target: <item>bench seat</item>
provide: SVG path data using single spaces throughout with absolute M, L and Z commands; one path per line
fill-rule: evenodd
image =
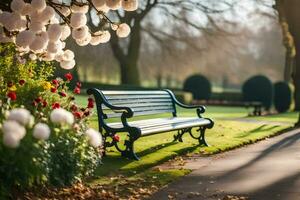
M 141 130 L 141 134 L 144 136 L 149 135 L 156 133 L 166 132 L 171 131 L 194 127 L 199 126 L 203 126 L 211 124 L 211 121 L 207 119 L 203 118 L 191 117 L 173 117 L 169 118 L 160 118 L 143 120 L 128 122 L 128 123 L 131 127 L 135 127 Z M 112 128 L 122 128 L 123 126 L 124 125 L 120 122 L 116 122 L 118 123 L 108 123 L 107 125 Z

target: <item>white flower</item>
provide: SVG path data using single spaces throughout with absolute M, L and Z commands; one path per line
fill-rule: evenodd
M 68 61 L 69 61 L 73 60 L 75 56 L 73 52 L 70 50 L 65 50 L 63 56 L 63 60 Z
M 77 6 L 79 5 L 74 4 L 71 6 L 71 10 L 75 13 L 84 13 L 84 14 L 88 12 L 89 8 L 89 6 L 87 5 Z
M 119 9 L 121 6 L 121 0 L 106 0 L 106 4 L 110 9 L 115 10 Z
M 34 54 L 30 54 L 29 57 L 32 61 L 33 59 L 33 61 L 37 59 L 37 56 Z
M 8 119 L 8 120 L 12 120 L 17 122 L 23 125 L 24 125 L 24 126 L 29 124 L 31 119 L 31 115 L 29 111 L 23 108 L 14 108 L 16 109 L 12 109 L 9 114 Z
M 96 147 L 94 148 L 98 147 L 102 146 L 103 141 L 102 140 L 102 135 L 97 131 L 91 128 L 90 128 L 85 132 L 87 133 L 85 133 L 88 138 L 89 144 L 94 147 Z
M 111 36 L 110 32 L 108 31 L 103 31 L 101 35 L 100 34 L 101 39 L 101 43 L 106 43 L 110 40 Z
M 87 21 L 87 18 L 85 14 L 83 13 L 73 13 L 71 16 L 71 18 L 70 23 L 71 27 L 76 28 L 82 27 L 82 26 L 86 25 Z
M 17 46 L 26 48 L 27 47 L 32 43 L 35 38 L 35 34 L 31 31 L 30 30 L 26 30 L 21 32 L 17 35 L 16 40 L 16 44 Z
M 60 25 L 58 24 L 51 24 L 50 26 L 49 24 L 48 32 L 47 30 L 48 36 L 50 41 L 55 42 L 59 40 L 61 38 L 62 34 L 62 30 Z
M 75 60 L 65 61 L 67 60 L 61 60 L 60 63 L 61 68 L 68 70 L 73 69 L 76 64 Z
M 37 123 L 39 124 L 36 124 L 33 130 L 33 135 L 36 139 L 43 140 L 47 140 L 49 137 L 51 132 L 49 126 L 47 124 L 41 123 Z
M 66 17 L 70 15 L 71 14 L 71 10 L 67 7 L 60 7 L 56 8 L 60 11 L 60 13 Z
M 45 61 L 53 61 L 55 58 L 55 54 L 53 53 L 47 52 L 47 53 L 43 55 L 42 60 Z
M 42 32 L 40 31 L 45 31 L 46 29 L 45 25 L 43 23 L 39 22 L 34 22 L 30 23 L 29 29 L 34 32 L 37 33 Z
M 105 5 L 106 1 L 104 0 L 92 0 L 93 5 L 99 10 L 101 10 L 101 8 Z
M 50 116 L 50 120 L 54 123 L 59 124 L 67 124 L 72 125 L 74 122 L 74 118 L 73 114 L 69 112 L 62 108 L 58 108 L 60 109 L 55 109 L 51 112 Z
M 95 46 L 100 44 L 101 42 L 101 36 L 99 35 L 100 36 L 95 35 L 97 36 L 92 36 L 90 43 L 91 45 Z
M 89 32 L 85 38 L 80 40 L 76 40 L 76 43 L 80 46 L 85 46 L 89 44 L 91 40 L 91 35 Z
M 125 11 L 133 11 L 137 10 L 138 6 L 138 0 L 122 0 L 122 6 Z
M 32 9 L 31 4 L 27 3 L 26 2 L 21 13 L 19 14 L 24 15 L 31 15 L 32 11 Z
M 13 0 L 10 5 L 12 11 L 20 13 L 22 12 L 25 6 L 25 2 L 22 0 Z
M 5 25 L 11 16 L 11 13 L 5 11 L 1 13 L 0 16 L 0 24 L 4 26 L 5 26 Z
M 20 139 L 18 139 L 16 135 L 10 134 L 4 134 L 3 137 L 3 144 L 8 147 L 11 148 L 17 148 L 20 144 Z
M 77 29 L 73 29 L 72 34 L 73 39 L 78 40 L 82 40 L 84 39 L 88 36 L 89 32 L 89 28 L 87 26 L 83 26 Z
M 61 27 L 62 31 L 62 33 L 61 40 L 65 40 L 69 37 L 71 33 L 71 29 L 70 28 L 68 25 L 65 25 Z
M 59 39 L 57 42 L 49 42 L 47 48 L 47 52 L 50 53 L 55 54 L 60 51 L 62 50 L 62 43 Z
M 123 24 L 120 24 L 116 32 L 116 33 L 118 37 L 123 38 L 127 37 L 130 33 L 131 29 L 130 28 L 126 23 L 121 23 Z
M 10 13 L 9 17 L 5 23 L 4 21 L 4 25 L 7 30 L 8 28 L 8 31 L 15 31 L 19 30 L 17 28 L 17 24 L 22 22 L 18 22 L 21 20 L 22 20 L 21 15 L 15 12 L 11 13 Z
M 47 6 L 41 13 L 40 18 L 41 16 L 41 21 L 46 22 L 47 22 L 53 18 L 55 16 L 55 12 L 53 8 L 49 6 Z
M 14 135 L 15 138 L 19 140 L 21 140 L 26 134 L 26 128 L 25 130 L 24 126 L 20 125 L 17 121 L 8 120 L 4 122 L 2 126 L 2 130 L 5 136 L 6 135 Z
M 45 0 L 32 0 L 31 3 L 32 8 L 38 11 L 41 11 L 45 9 L 47 5 Z
M 30 45 L 29 48 L 33 51 L 42 51 L 47 47 L 48 43 L 48 39 L 45 34 L 40 34 L 42 35 L 37 35 L 33 41 Z

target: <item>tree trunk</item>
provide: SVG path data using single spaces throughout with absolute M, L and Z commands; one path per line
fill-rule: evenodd
M 126 49 L 122 48 L 119 40 L 115 34 L 113 32 L 112 38 L 110 42 L 114 55 L 118 62 L 120 67 L 121 84 L 136 85 L 140 85 L 140 78 L 138 64 L 139 54 L 141 43 L 141 26 L 139 21 L 135 19 L 135 22 L 131 30 L 131 32 L 129 40 L 129 44 L 124 47 L 128 49 Z
M 284 73 L 284 77 L 283 77 L 285 82 L 289 83 L 291 81 L 292 75 L 294 64 L 294 58 L 289 55 L 291 54 L 287 51 L 286 50 L 285 61 Z
M 293 72 L 292 79 L 293 77 L 293 83 L 295 87 L 295 93 L 294 97 L 295 103 L 295 111 L 300 111 L 300 44 L 297 44 L 296 47 L 297 52 L 296 57 L 295 64 L 296 66 Z

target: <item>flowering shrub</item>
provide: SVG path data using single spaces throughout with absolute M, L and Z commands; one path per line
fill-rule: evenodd
M 102 138 L 99 132 L 87 127 L 88 118 L 94 105 L 93 99 L 89 99 L 86 107 L 79 107 L 74 101 L 74 94 L 80 94 L 81 84 L 77 83 L 74 91 L 69 91 L 68 85 L 72 80 L 72 74 L 67 73 L 63 79 L 59 78 L 51 78 L 53 70 L 51 63 L 42 63 L 34 61 L 24 64 L 20 63 L 14 53 L 14 47 L 11 45 L 0 46 L 0 55 L 5 53 L 6 59 L 0 58 L 0 160 L 0 199 L 14 190 L 21 190 L 30 188 L 38 185 L 49 184 L 56 186 L 68 185 L 80 180 L 84 177 L 92 174 L 100 160 L 99 148 L 102 144 Z

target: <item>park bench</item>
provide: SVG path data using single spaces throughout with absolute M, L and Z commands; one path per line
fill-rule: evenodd
M 182 137 L 185 133 L 189 133 L 193 138 L 198 140 L 200 145 L 208 145 L 205 140 L 205 130 L 208 128 L 212 128 L 214 123 L 211 119 L 204 118 L 200 115 L 205 112 L 205 106 L 191 106 L 185 105 L 177 101 L 173 93 L 169 90 L 147 91 L 102 91 L 96 88 L 92 88 L 87 91 L 89 95 L 93 95 L 95 99 L 97 109 L 99 130 L 103 136 L 104 140 L 104 153 L 107 146 L 108 147 L 115 146 L 118 151 L 120 151 L 122 156 L 129 158 L 138 160 L 139 159 L 134 150 L 134 143 L 139 137 L 160 133 L 172 131 L 178 131 L 174 136 L 174 141 L 178 141 L 182 142 Z M 188 109 L 195 109 L 196 117 L 178 117 L 177 114 L 176 106 Z M 117 140 L 114 140 L 116 133 L 127 132 L 128 136 L 124 143 L 124 147 L 122 150 Z M 148 119 L 136 120 L 136 116 L 148 116 Z M 106 121 L 113 118 L 119 118 L 119 122 L 108 122 Z M 158 114 L 167 114 L 171 115 L 167 117 L 162 117 Z M 197 128 L 197 134 L 192 132 L 192 128 Z

